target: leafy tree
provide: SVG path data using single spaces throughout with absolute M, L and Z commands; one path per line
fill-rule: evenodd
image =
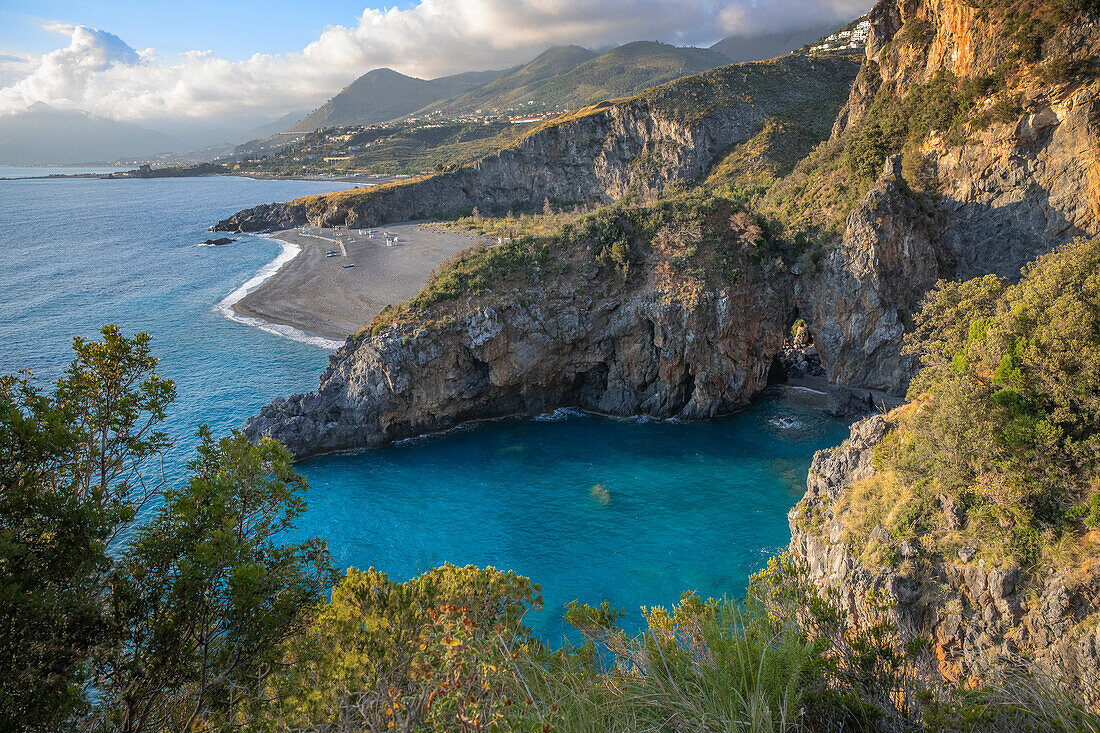
M 65 410 L 66 416 L 79 438 L 74 454 L 60 469 L 63 476 L 71 483 L 81 499 L 100 506 L 113 519 L 115 531 L 108 536 L 109 542 L 163 486 L 164 475 L 147 471 L 147 462 L 155 456 L 163 456 L 173 442 L 158 428 L 175 396 L 175 384 L 156 375 L 157 359 L 151 355 L 149 334 L 141 332 L 127 339 L 115 325 L 102 328 L 102 343 L 74 337 L 73 346 L 76 356 L 57 385 L 54 401 Z
M 1017 285 L 989 276 L 964 283 L 940 283 L 929 296 L 908 339 L 907 350 L 919 354 L 925 366 L 910 387 L 909 397 L 917 406 L 902 416 L 899 431 L 882 450 L 884 463 L 910 485 L 931 484 L 932 492 L 945 494 L 966 513 L 965 531 L 985 541 L 1000 536 L 1017 560 L 1029 565 L 1039 559 L 1041 530 L 1078 532 L 1081 519 L 1097 524 L 1097 501 L 1091 497 L 1100 483 L 1100 281 L 1100 240 L 1081 239 L 1038 259 L 1026 268 Z
M 172 443 L 159 427 L 175 394 L 174 384 L 158 376 L 146 333 L 126 338 L 115 326 L 106 326 L 99 342 L 74 339 L 75 359 L 49 395 L 39 390 L 28 372 L 0 378 L 0 730 L 63 730 L 77 727 L 132 731 L 228 726 L 240 721 L 244 705 L 256 706 L 255 692 L 276 666 L 279 642 L 299 632 L 331 582 L 325 545 L 317 540 L 285 545 L 277 539 L 303 510 L 304 479 L 292 470 L 289 452 L 271 440 L 254 445 L 238 432 L 217 442 L 205 426 L 188 485 L 163 491 L 164 475 L 158 460 Z M 144 527 L 131 529 L 144 506 L 163 493 L 162 503 Z
M 115 326 L 104 327 L 102 343 L 74 339 L 75 358 L 51 395 L 40 392 L 29 373 L 0 378 L 0 729 L 56 730 L 86 708 L 82 685 L 91 653 L 109 639 L 109 626 L 103 614 L 113 542 L 159 485 L 162 476 L 143 470 L 145 464 L 168 449 L 170 442 L 157 428 L 174 396 L 174 385 L 155 374 L 157 360 L 150 355 L 147 334 L 124 337 Z
M 326 545 L 319 540 L 282 544 L 276 540 L 304 509 L 305 480 L 292 470 L 292 456 L 281 444 L 266 439 L 255 446 L 239 431 L 216 442 L 206 426 L 200 428 L 198 455 L 188 466 L 193 475 L 185 488 L 168 490 L 157 516 L 140 531 L 128 553 L 113 574 L 112 616 L 122 640 L 98 661 L 96 681 L 102 694 L 101 721 L 121 731 L 159 730 L 165 727 L 182 730 L 233 722 L 252 701 L 255 691 L 277 665 L 277 644 L 303 630 L 308 611 L 320 604 L 331 581 Z
M 527 642 L 530 631 L 522 624 L 524 614 L 532 607 L 541 607 L 540 589 L 526 578 L 492 568 L 458 567 L 447 564 L 401 584 L 372 568 L 365 571 L 351 569 L 333 591 L 332 598 L 305 633 L 285 644 L 285 673 L 270 680 L 276 704 L 261 717 L 278 728 L 358 722 L 406 723 L 416 730 L 481 730 L 469 720 L 492 724 L 505 709 L 508 650 Z M 459 722 L 465 716 L 468 727 Z

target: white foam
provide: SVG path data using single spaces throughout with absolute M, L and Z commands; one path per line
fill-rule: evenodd
M 309 332 L 286 325 L 273 323 L 258 318 L 241 315 L 232 307 L 249 294 L 253 292 L 301 252 L 300 246 L 281 240 L 277 240 L 282 248 L 280 254 L 272 261 L 259 270 L 254 276 L 224 298 L 216 307 L 223 315 L 233 321 L 258 328 L 266 332 L 326 350 L 333 351 L 344 345 L 344 341 L 340 341 Z
M 808 387 L 800 386 L 787 386 L 786 388 L 790 390 L 795 391 L 806 392 L 819 395 L 825 395 L 825 392 L 814 389 Z
M 558 408 L 552 412 L 539 415 L 533 418 L 535 421 L 546 422 L 555 422 L 577 417 L 584 417 L 586 413 L 570 408 Z
M 797 419 L 785 417 L 776 417 L 768 420 L 768 423 L 783 430 L 801 428 L 805 426 Z

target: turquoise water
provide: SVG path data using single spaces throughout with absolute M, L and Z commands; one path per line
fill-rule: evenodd
M 297 535 L 327 537 L 337 566 L 374 566 L 401 580 L 445 561 L 511 568 L 542 584 L 547 609 L 528 620 L 549 641 L 561 638 L 561 610 L 567 600 L 610 601 L 637 618 L 638 606 L 673 603 L 688 588 L 705 596 L 740 595 L 749 574 L 789 540 L 785 513 L 800 496 L 812 451 L 840 441 L 846 425 L 813 408 L 782 400 L 764 400 L 748 413 L 712 423 L 617 421 L 567 413 L 540 420 L 503 421 L 369 452 L 316 459 L 300 465 L 313 487 Z M 102 323 L 117 322 L 126 332 L 149 330 L 164 374 L 176 380 L 180 394 L 168 428 L 180 440 L 167 466 L 171 481 L 179 480 L 199 422 L 225 434 L 275 396 L 314 388 L 328 353 L 224 318 L 215 305 L 274 258 L 281 249 L 271 240 L 251 236 L 226 247 L 198 247 L 211 223 L 243 207 L 339 188 L 340 184 L 201 178 L 119 181 L 0 181 L 0 374 L 30 367 L 45 381 L 56 378 L 70 359 L 69 341 L 73 335 L 94 336 Z
M 614 420 L 560 412 L 552 419 L 498 422 L 370 452 L 313 459 L 301 465 L 312 486 L 311 509 L 299 530 L 306 536 L 329 536 L 337 566 L 373 564 L 399 578 L 410 577 L 445 561 L 511 569 L 542 583 L 545 609 L 527 622 L 551 641 L 561 639 L 563 605 L 574 598 L 595 604 L 605 599 L 626 610 L 633 627 L 640 606 L 672 603 L 689 588 L 704 597 L 741 596 L 748 578 L 790 540 L 785 512 L 801 497 L 812 451 L 843 440 L 846 425 L 818 409 L 783 400 L 765 400 L 748 412 L 720 421 L 701 423 Z

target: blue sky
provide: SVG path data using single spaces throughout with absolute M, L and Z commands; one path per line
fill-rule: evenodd
M 281 53 L 302 48 L 317 38 L 328 24 L 354 25 L 365 8 L 408 7 L 408 2 L 370 2 L 362 0 L 179 0 L 174 2 L 160 0 L 0 0 L 0 51 L 21 55 L 46 53 L 58 47 L 58 36 L 41 27 L 52 22 L 90 26 L 110 31 L 137 49 L 155 47 L 159 53 L 172 54 L 195 49 L 212 50 L 221 58 L 240 59 L 255 53 Z

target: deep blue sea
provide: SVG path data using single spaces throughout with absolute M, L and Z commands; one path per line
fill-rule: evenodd
M 639 606 L 674 603 L 689 588 L 704 596 L 741 595 L 748 576 L 790 540 L 785 513 L 800 497 L 813 450 L 840 442 L 847 424 L 794 401 L 771 399 L 734 418 L 705 423 L 608 420 L 564 411 L 541 419 L 500 421 L 368 452 L 310 460 L 299 466 L 312 485 L 296 535 L 326 537 L 338 567 L 373 566 L 403 580 L 444 561 L 511 568 L 541 583 L 547 608 L 527 621 L 550 642 L 562 638 L 562 606 L 572 598 L 594 603 L 607 599 L 637 622 Z M 325 350 L 228 320 L 215 306 L 280 254 L 278 243 L 254 236 L 225 247 L 199 247 L 211 223 L 244 207 L 344 187 L 323 182 L 265 181 L 220 177 L 185 179 L 0 181 L 0 374 L 31 367 L 44 383 L 56 378 L 69 361 L 72 336 L 93 337 L 103 323 L 118 323 L 126 332 L 149 331 L 164 374 L 177 382 L 179 397 L 167 429 L 180 438 L 168 467 L 172 481 L 181 481 L 195 426 L 206 422 L 223 435 L 276 396 L 313 388 L 329 354 Z M 0 168 L 0 177 L 21 174 Z

